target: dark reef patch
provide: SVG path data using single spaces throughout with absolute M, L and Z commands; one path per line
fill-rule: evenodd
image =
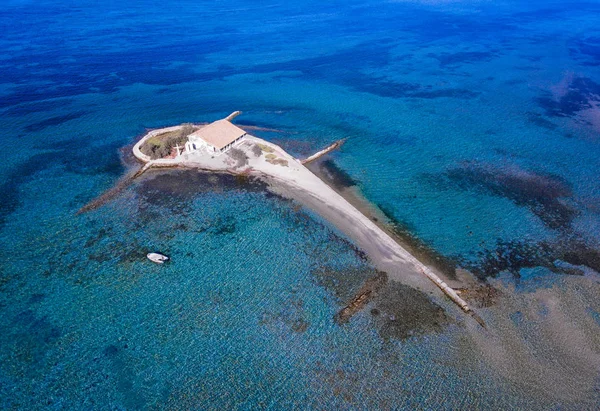
M 137 193 L 149 204 L 161 206 L 170 206 L 183 200 L 189 200 L 201 193 L 214 192 L 220 192 L 228 190 L 242 190 L 248 192 L 267 192 L 267 184 L 256 178 L 233 175 L 225 173 L 203 172 L 195 170 L 160 170 L 148 173 L 148 177 L 141 180 L 137 187 Z
M 320 286 L 324 288 L 334 296 L 340 303 L 344 304 L 352 300 L 359 291 L 362 285 L 370 278 L 377 276 L 376 270 L 368 267 L 360 268 L 340 269 L 321 265 L 312 271 L 312 275 L 316 283 Z
M 152 42 L 145 46 L 124 48 L 118 51 L 91 53 L 86 49 L 55 47 L 47 47 L 33 60 L 37 64 L 32 68 L 32 53 L 16 53 L 4 61 L 2 82 L 22 84 L 22 79 L 27 78 L 32 85 L 19 85 L 11 88 L 9 93 L 0 100 L 0 108 L 56 98 L 61 98 L 90 93 L 110 93 L 130 84 L 141 83 L 164 86 L 194 81 L 205 81 L 222 78 L 227 75 L 227 71 L 204 72 L 200 73 L 195 70 L 193 65 L 198 59 L 217 51 L 225 50 L 239 41 L 236 36 L 222 33 L 212 39 L 205 39 L 200 44 L 194 39 L 186 39 L 186 36 L 179 36 L 178 41 L 168 46 Z M 45 24 L 32 16 L 26 16 L 34 25 Z M 141 60 L 146 62 L 149 55 L 153 56 L 152 64 L 140 64 Z M 175 68 L 169 64 L 173 61 L 184 61 Z M 62 64 L 66 60 L 70 60 L 71 64 Z
M 583 61 L 582 65 L 593 66 L 600 66 L 600 37 L 596 36 L 590 36 L 592 37 L 578 38 L 569 43 L 569 51 L 572 57 L 578 60 Z
M 520 59 L 526 60 L 530 62 L 538 62 L 542 61 L 542 56 L 538 55 L 522 55 L 518 57 L 522 58 Z
M 357 91 L 370 93 L 381 97 L 398 98 L 460 98 L 465 99 L 477 97 L 479 93 L 462 89 L 435 89 L 430 85 L 422 85 L 413 83 L 397 82 L 378 76 L 373 76 L 365 73 L 372 67 L 380 67 L 389 65 L 393 58 L 390 51 L 395 47 L 393 43 L 389 38 L 375 42 L 364 43 L 326 55 L 305 58 L 276 63 L 265 64 L 247 68 L 235 70 L 227 74 L 252 73 L 295 72 L 300 71 L 304 77 L 312 80 L 317 79 L 344 86 Z
M 298 333 L 302 333 L 306 331 L 310 325 L 310 323 L 304 319 L 300 318 L 299 318 L 292 322 L 291 328 L 294 332 Z
M 115 245 L 117 246 L 110 250 L 119 250 L 118 257 L 118 261 L 123 264 L 129 264 L 137 262 L 142 261 L 146 258 L 147 253 L 153 251 L 153 250 L 146 249 L 140 244 L 136 242 L 127 243 L 118 241 Z M 169 254 L 169 249 L 165 246 L 161 248 L 161 252 Z M 168 244 L 169 238 L 160 238 Z
M 353 82 L 350 84 L 354 84 L 352 88 L 357 91 L 371 93 L 383 97 L 389 97 L 396 98 L 405 97 L 421 89 L 420 84 L 408 83 L 400 83 L 388 80 L 375 78 L 365 78 L 360 81 Z
M 462 266 L 472 272 L 480 279 L 497 276 L 501 272 L 505 271 L 512 274 L 514 278 L 520 278 L 520 270 L 524 268 L 544 267 L 556 273 L 571 275 L 583 275 L 583 271 L 576 266 L 586 266 L 600 273 L 600 250 L 596 247 L 587 244 L 580 238 L 574 237 L 552 241 L 530 242 L 532 241 L 518 240 L 506 241 L 499 239 L 494 247 L 478 252 L 476 260 L 468 260 L 464 259 L 460 262 Z
M 81 175 L 86 175 L 107 174 L 117 178 L 123 174 L 124 168 L 120 158 L 118 150 L 122 143 L 117 141 L 94 145 L 82 145 L 78 150 L 74 151 L 61 150 L 58 154 L 60 155 L 60 163 L 68 172 Z M 91 136 L 87 136 L 80 139 L 88 139 L 95 141 Z
M 42 293 L 33 293 L 29 299 L 29 304 L 33 304 L 41 302 L 45 297 L 46 295 Z
M 310 326 L 305 308 L 305 304 L 303 300 L 299 298 L 293 293 L 283 301 L 280 309 L 273 312 L 265 312 L 259 322 L 260 325 L 270 327 L 276 325 L 284 325 L 292 331 L 296 333 L 303 333 L 307 331 Z
M 388 65 L 392 58 L 390 54 L 395 45 L 391 39 L 384 39 L 378 41 L 361 43 L 329 54 L 275 63 L 270 63 L 251 67 L 245 72 L 262 73 L 268 73 L 282 71 L 301 71 L 305 77 L 322 79 L 337 83 L 350 83 L 358 73 L 363 69 L 371 67 L 379 67 Z
M 25 131 L 30 132 L 36 132 L 41 131 L 49 127 L 59 125 L 74 119 L 77 119 L 89 113 L 85 111 L 79 111 L 61 116 L 52 117 L 42 121 L 31 124 L 25 127 Z
M 522 268 L 545 267 L 553 267 L 552 251 L 548 244 L 542 243 L 535 243 L 519 240 L 508 241 L 498 240 L 494 248 L 485 250 L 478 252 L 476 261 L 462 261 L 461 265 L 475 274 L 478 278 L 483 279 L 487 277 L 496 277 L 501 271 L 508 271 L 516 278 L 520 278 L 520 271 Z
M 235 222 L 230 219 L 218 218 L 217 220 L 212 222 L 210 231 L 216 235 L 221 235 L 232 234 L 236 232 L 236 226 Z
M 507 86 L 511 86 L 520 85 L 526 83 L 526 81 L 521 78 L 512 78 L 514 79 L 510 79 L 503 82 L 503 84 Z
M 93 252 L 87 255 L 87 260 L 101 264 L 114 261 L 126 265 L 141 261 L 145 261 L 147 253 L 155 251 L 142 244 L 136 240 L 124 240 L 120 237 L 108 234 L 103 240 L 107 243 L 98 249 L 93 249 Z M 169 245 L 169 240 L 168 236 L 170 232 L 167 227 L 160 239 L 164 244 L 161 245 L 161 252 L 168 254 L 170 252 Z M 92 280 L 92 278 L 87 278 L 87 280 Z
M 433 332 L 439 332 L 451 321 L 442 308 L 431 301 L 425 293 L 397 282 L 391 281 L 379 291 L 374 301 L 375 309 L 378 315 L 371 317 L 378 327 L 380 336 L 385 340 L 394 339 L 403 340 L 415 336 Z
M 18 207 L 20 200 L 21 186 L 36 178 L 37 174 L 54 167 L 61 167 L 68 172 L 83 175 L 109 174 L 113 176 L 118 176 L 122 174 L 123 168 L 119 158 L 117 148 L 121 145 L 115 142 L 102 145 L 92 145 L 96 139 L 89 137 L 83 137 L 76 139 L 71 139 L 52 145 L 53 151 L 33 155 L 5 176 L 4 181 L 0 186 L 0 226 L 4 224 L 7 217 Z
M 339 324 L 347 323 L 351 318 L 353 316 L 363 309 L 372 299 L 376 297 L 381 288 L 385 286 L 388 281 L 388 277 L 386 273 L 382 272 L 378 272 L 376 275 L 366 280 L 358 292 L 346 306 L 335 315 L 334 320 Z
M 458 52 L 454 53 L 443 53 L 437 54 L 431 53 L 426 56 L 434 58 L 439 61 L 440 67 L 445 67 L 449 66 L 454 67 L 467 63 L 482 62 L 487 62 L 497 55 L 496 53 L 490 52 Z
M 480 93 L 465 89 L 457 88 L 448 88 L 446 89 L 442 89 L 427 91 L 421 91 L 412 93 L 410 97 L 431 99 L 440 98 L 472 99 L 478 97 Z
M 585 77 L 574 77 L 558 98 L 549 94 L 537 99 L 538 104 L 545 111 L 548 116 L 559 117 L 571 117 L 577 114 L 579 111 L 592 108 L 595 104 L 600 103 L 600 85 L 589 78 Z
M 471 99 L 480 95 L 480 93 L 465 89 L 459 88 L 444 88 L 436 89 L 429 85 L 421 85 L 413 83 L 408 83 L 396 82 L 385 79 L 370 77 L 363 75 L 348 81 L 344 84 L 357 91 L 370 93 L 381 97 L 398 98 L 422 98 L 426 99 L 445 98 Z
M 463 162 L 460 166 L 449 170 L 438 179 L 434 177 L 427 180 L 441 188 L 458 188 L 466 191 L 471 190 L 476 190 L 492 195 L 507 198 L 517 205 L 526 207 L 534 214 L 541 219 L 546 226 L 553 229 L 564 229 L 569 228 L 578 211 L 563 200 L 572 196 L 572 190 L 569 184 L 559 176 L 525 170 L 515 166 L 499 168 L 495 166 L 473 162 Z
M 0 185 L 0 193 L 3 193 L 0 197 L 0 225 L 4 224 L 8 215 L 15 211 L 19 204 L 20 186 L 28 181 L 38 173 L 47 168 L 52 160 L 52 155 L 46 153 L 35 155 L 31 157 L 17 169 L 7 175 L 3 184 Z
M 82 175 L 109 174 L 113 176 L 120 176 L 123 172 L 123 167 L 119 153 L 122 142 L 115 141 L 98 144 L 101 139 L 96 136 L 85 135 L 52 143 L 53 152 L 41 154 L 36 156 L 46 156 L 48 167 L 59 165 L 65 168 L 68 172 Z M 45 144 L 36 144 L 35 148 L 42 150 L 49 149 Z
M 5 114 L 11 116 L 25 116 L 33 113 L 37 113 L 51 111 L 61 107 L 64 107 L 72 104 L 76 100 L 72 99 L 56 99 L 52 100 L 38 101 L 14 106 L 5 111 Z
M 415 146 L 421 139 L 421 137 L 414 135 L 407 135 L 396 132 L 397 133 L 383 133 L 378 136 L 377 143 L 378 145 L 387 146 L 392 146 L 401 145 L 406 147 Z
M 528 122 L 537 126 L 543 128 L 550 130 L 553 130 L 557 128 L 557 125 L 548 120 L 541 115 L 542 114 L 532 112 L 528 112 L 527 114 L 526 112 L 527 120 Z
M 174 214 L 182 216 L 187 215 L 193 206 L 192 200 L 201 194 L 240 190 L 246 192 L 260 192 L 267 198 L 276 196 L 269 191 L 266 183 L 253 177 L 211 172 L 203 172 L 196 170 L 183 170 L 177 169 L 163 170 L 151 170 L 138 182 L 134 185 L 134 189 L 140 201 L 138 207 L 139 221 L 146 223 L 159 218 L 158 211 L 153 207 L 158 207 L 168 210 Z M 210 228 L 216 234 L 227 234 L 235 231 L 235 226 L 225 221 L 218 220 L 211 223 Z M 210 227 L 201 227 L 202 232 Z
M 593 269 L 600 274 L 600 250 L 590 246 L 580 239 L 576 239 L 570 241 L 563 245 L 560 255 L 559 254 L 560 259 L 575 266 L 583 265 Z
M 24 364 L 28 364 L 33 367 L 28 367 L 32 373 L 37 373 L 37 364 L 42 361 L 49 347 L 57 342 L 62 335 L 62 331 L 57 327 L 50 323 L 47 317 L 38 317 L 34 311 L 30 310 L 25 310 L 17 315 L 12 321 L 11 327 L 7 331 L 11 336 L 9 340 L 13 346 L 13 350 L 12 355 Z
M 333 319 L 339 324 L 343 324 L 349 321 L 351 317 L 366 307 L 371 307 L 369 311 L 379 333 L 384 340 L 395 339 L 403 340 L 410 337 L 427 333 L 440 331 L 450 321 L 443 309 L 431 301 L 427 295 L 421 291 L 388 279 L 387 274 L 371 268 L 344 270 L 321 267 L 313 272 L 317 283 L 332 293 L 343 306 Z
M 116 346 L 112 344 L 109 344 L 103 351 L 104 355 L 108 357 L 112 357 L 118 354 L 119 350 L 120 349 Z
M 503 294 L 499 289 L 495 288 L 488 284 L 479 284 L 479 285 L 464 289 L 457 290 L 460 292 L 460 296 L 469 302 L 479 308 L 485 308 L 490 307 L 496 304 L 499 299 Z

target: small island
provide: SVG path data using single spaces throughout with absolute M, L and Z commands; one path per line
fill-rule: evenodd
M 338 147 L 340 142 L 335 143 L 305 160 L 296 159 L 277 145 L 251 135 L 231 122 L 241 112 L 234 112 L 230 116 L 208 124 L 185 124 L 150 131 L 133 146 L 133 155 L 144 164 L 137 176 L 150 168 L 171 167 L 180 167 L 259 178 L 267 183 L 270 190 L 284 197 L 292 199 L 311 209 L 329 221 L 351 238 L 368 254 L 375 266 L 393 280 L 399 280 L 416 288 L 428 290 L 431 286 L 431 282 L 464 311 L 471 314 L 483 326 L 483 322 L 471 309 L 468 304 L 429 267 L 419 261 L 380 227 L 351 204 L 304 165 Z M 355 298 L 344 310 L 344 317 L 348 318 L 357 307 L 364 306 L 366 296 L 371 295 L 373 290 L 367 290 Z

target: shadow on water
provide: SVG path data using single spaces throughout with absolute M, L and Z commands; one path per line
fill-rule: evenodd
M 347 172 L 342 169 L 331 159 L 325 159 L 321 161 L 316 161 L 314 167 L 310 167 L 311 170 L 318 170 L 318 176 L 322 178 L 331 186 L 337 190 L 341 190 L 350 187 L 358 186 L 358 182 L 351 177 Z

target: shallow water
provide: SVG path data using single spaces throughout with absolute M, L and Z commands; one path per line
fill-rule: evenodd
M 5 155 L 0 163 L 0 246 L 6 257 L 0 264 L 0 405 L 7 409 L 272 408 L 595 408 L 599 401 L 600 342 L 598 260 L 600 186 L 598 181 L 600 56 L 597 3 L 531 2 L 371 2 L 359 0 L 328 3 L 180 2 L 176 4 L 8 1 L 0 11 L 0 121 Z M 119 150 L 150 127 L 217 120 L 235 110 L 245 112 L 236 122 L 274 129 L 255 134 L 281 145 L 295 155 L 305 156 L 342 137 L 348 140 L 328 161 L 341 186 L 353 184 L 415 237 L 500 290 L 494 305 L 477 307 L 489 328 L 485 332 L 444 299 L 393 283 L 346 325 L 336 325 L 334 316 L 376 271 L 352 242 L 311 212 L 268 193 L 260 182 L 241 182 L 231 177 L 173 172 L 148 174 L 99 210 L 76 216 L 78 209 L 114 184 L 126 170 Z M 173 264 L 154 266 L 144 256 L 153 249 L 171 255 Z

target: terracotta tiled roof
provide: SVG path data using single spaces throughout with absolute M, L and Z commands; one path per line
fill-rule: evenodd
M 196 139 L 201 139 L 218 149 L 221 149 L 247 133 L 245 131 L 228 121 L 223 119 L 224 120 L 219 120 L 205 126 L 189 135 L 190 142 Z

